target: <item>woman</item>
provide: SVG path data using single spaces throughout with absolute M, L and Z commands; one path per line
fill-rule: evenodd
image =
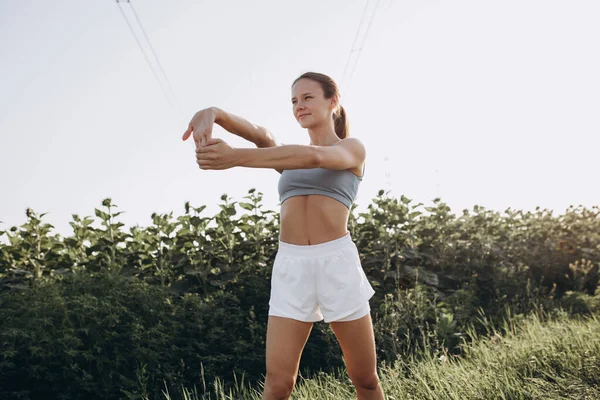
M 196 144 L 197 163 L 202 170 L 220 170 L 237 166 L 275 169 L 281 174 L 278 187 L 281 201 L 279 247 L 273 267 L 266 345 L 266 378 L 263 399 L 288 399 L 296 382 L 301 354 L 314 322 L 322 320 L 330 324 L 341 346 L 348 374 L 357 391 L 358 399 L 384 399 L 376 368 L 376 355 L 372 322 L 368 302 L 374 292 L 363 271 L 357 249 L 349 235 L 347 228 L 350 207 L 355 198 L 363 173 L 366 154 L 363 144 L 357 139 L 348 137 L 348 124 L 336 83 L 326 75 L 310 72 L 296 79 L 292 86 L 292 102 L 294 116 L 301 126 L 309 131 L 310 145 L 278 145 L 273 135 L 265 129 L 217 108 L 209 108 L 196 113 L 183 136 L 184 141 L 193 133 Z M 233 148 L 221 139 L 211 138 L 213 123 L 254 143 L 258 149 Z

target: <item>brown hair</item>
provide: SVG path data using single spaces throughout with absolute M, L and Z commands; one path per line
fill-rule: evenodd
M 340 139 L 344 139 L 349 137 L 349 123 L 345 109 L 339 103 L 340 95 L 338 87 L 334 80 L 327 75 L 315 72 L 308 72 L 303 74 L 293 82 L 292 86 L 301 79 L 309 79 L 319 83 L 321 86 L 326 99 L 330 99 L 337 95 L 338 101 L 338 105 L 333 114 L 335 132 Z

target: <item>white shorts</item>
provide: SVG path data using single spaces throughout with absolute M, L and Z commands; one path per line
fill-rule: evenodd
M 348 233 L 344 237 L 316 245 L 295 245 L 279 241 L 279 247 L 273 266 L 269 307 L 269 315 L 284 317 L 307 322 L 315 322 L 323 320 L 327 323 L 334 321 L 348 321 L 361 318 L 370 312 L 369 300 L 375 292 L 369 282 L 362 268 L 357 248 Z

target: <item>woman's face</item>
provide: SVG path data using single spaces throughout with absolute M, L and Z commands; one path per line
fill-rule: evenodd
M 328 119 L 332 119 L 332 112 L 335 105 L 332 99 L 325 99 L 323 91 L 319 83 L 310 79 L 301 79 L 292 86 L 292 100 L 294 116 L 299 123 L 303 128 L 310 128 L 320 124 Z

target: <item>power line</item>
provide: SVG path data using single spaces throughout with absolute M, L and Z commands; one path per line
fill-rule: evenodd
M 163 68 L 147 34 L 140 20 L 131 0 L 128 0 L 134 15 L 146 39 L 160 69 L 169 87 L 170 91 L 174 98 L 180 111 L 181 111 L 181 106 L 174 91 L 170 82 Z
M 132 34 L 133 35 L 138 46 L 142 52 L 146 61 L 152 72 L 170 106 L 173 107 L 173 105 L 167 93 L 155 70 L 150 61 L 148 56 L 131 25 L 122 8 L 120 5 L 120 0 L 116 0 L 116 2 L 122 15 L 126 22 Z
M 367 1 L 363 10 L 360 22 L 356 32 L 346 64 L 344 70 L 340 84 L 340 87 L 343 87 L 344 85 L 346 74 L 348 67 L 352 58 L 352 54 L 356 51 L 355 48 L 364 19 L 366 15 L 366 12 L 368 8 L 369 0 L 367 0 Z
M 371 27 L 373 21 L 379 5 L 380 1 L 381 0 L 377 0 L 374 9 L 372 13 L 364 36 L 361 44 L 357 51 L 357 56 L 344 91 L 345 96 L 347 99 L 350 85 L 353 76 L 360 58 L 361 53 L 365 43 Z

